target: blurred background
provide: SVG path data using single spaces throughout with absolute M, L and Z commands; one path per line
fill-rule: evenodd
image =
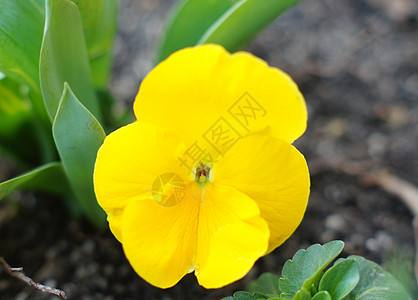
M 206 290 L 198 286 L 193 275 L 186 276 L 179 284 L 167 291 L 154 288 L 138 277 L 128 264 L 120 245 L 107 229 L 99 233 L 85 220 L 72 220 L 63 202 L 51 197 L 17 192 L 9 203 L 0 202 L 0 255 L 6 257 L 12 266 L 23 266 L 26 273 L 36 281 L 64 289 L 72 299 L 219 299 L 245 287 L 262 272 L 280 273 L 283 263 L 299 249 L 314 243 L 324 243 L 334 239 L 342 239 L 346 244 L 343 255 L 359 254 L 382 264 L 411 290 L 415 289 L 413 212 L 405 204 L 405 194 L 417 193 L 418 176 L 418 2 L 414 0 L 305 0 L 281 16 L 248 47 L 249 51 L 291 75 L 305 96 L 309 112 L 308 131 L 295 144 L 306 157 L 311 171 L 312 186 L 310 200 L 304 220 L 292 237 L 273 253 L 260 259 L 252 270 L 243 280 L 219 290 Z M 114 68 L 111 89 L 121 106 L 131 107 L 141 81 L 154 66 L 154 55 L 170 11 L 176 1 L 160 0 L 121 0 L 119 30 L 116 41 Z M 11 278 L 1 268 L 0 273 L 0 299 L 59 299 L 38 292 Z M 0 160 L 0 179 L 12 178 L 13 169 L 6 161 Z

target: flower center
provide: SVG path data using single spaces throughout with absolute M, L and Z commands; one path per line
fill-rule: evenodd
M 211 173 L 211 168 L 208 166 L 201 163 L 196 167 L 195 172 L 195 181 L 200 184 L 203 185 L 207 183 L 210 179 Z

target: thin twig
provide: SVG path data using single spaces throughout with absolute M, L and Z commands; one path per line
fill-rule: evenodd
M 25 274 L 22 267 L 16 268 L 12 268 L 6 261 L 3 257 L 0 257 L 0 262 L 4 267 L 9 274 L 14 277 L 19 279 L 24 282 L 30 286 L 32 286 L 41 291 L 45 293 L 53 294 L 57 296 L 64 298 L 62 299 L 67 299 L 65 292 L 59 289 L 53 288 L 36 282 L 29 277 L 25 275 Z

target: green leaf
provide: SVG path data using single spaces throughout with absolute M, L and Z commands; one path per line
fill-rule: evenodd
M 323 270 L 329 265 L 332 260 L 340 254 L 344 246 L 343 241 L 332 241 L 322 246 L 318 244 L 315 244 L 309 247 L 305 250 L 301 249 L 293 256 L 292 260 L 288 260 L 285 264 L 282 271 L 282 277 L 279 281 L 279 287 L 282 292 L 280 297 L 291 298 L 303 287 L 308 290 L 310 290 L 312 284 L 316 284 L 318 282 Z
M 227 299 L 230 300 L 234 299 L 235 300 L 255 300 L 266 299 L 268 298 L 263 295 L 258 293 L 253 293 L 240 291 L 235 293 L 234 293 L 233 297 L 228 297 L 223 299 L 223 300 Z
M 196 45 L 204 34 L 230 7 L 241 0 L 184 0 L 179 2 L 173 11 L 166 29 L 159 51 L 157 59 L 158 62 L 166 58 L 172 53 L 183 48 Z
M 403 286 L 389 273 L 384 271 L 379 265 L 360 256 L 350 256 L 347 258 L 357 261 L 359 267 L 360 279 L 357 285 L 345 299 L 350 300 L 358 299 L 365 300 L 412 300 L 412 299 Z
M 309 292 L 303 287 L 294 295 L 293 300 L 310 300 L 311 298 L 311 296 Z
M 251 292 L 257 292 L 261 294 L 263 294 L 269 297 L 275 297 L 280 295 L 279 282 L 279 276 L 276 275 L 272 273 L 263 273 L 257 280 L 251 284 L 250 285 L 248 289 Z
M 319 291 L 328 291 L 331 296 L 333 300 L 338 300 L 342 299 L 347 295 L 354 289 L 358 282 L 360 277 L 358 265 L 356 261 L 352 259 L 346 259 L 335 264 L 331 269 L 327 270 L 321 279 L 319 285 Z
M 326 291 L 322 291 L 314 295 L 311 299 L 314 300 L 334 300 L 334 298 L 332 298 L 330 294 Z
M 73 0 L 79 8 L 85 36 L 92 75 L 93 82 L 96 88 L 103 89 L 105 88 L 108 82 L 110 75 L 112 60 L 113 59 L 112 52 L 114 40 L 117 29 L 117 20 L 119 0 Z
M 39 92 L 39 76 L 38 69 L 39 59 L 44 23 L 44 11 L 37 1 L 31 0 L 4 0 L 0 2 L 0 71 L 17 81 L 26 84 L 32 89 Z
M 87 217 L 97 226 L 102 226 L 105 219 L 105 214 L 98 204 L 95 197 L 93 186 L 93 176 L 94 164 L 97 152 L 104 140 L 105 134 L 99 123 L 89 111 L 81 104 L 72 91 L 67 83 L 65 83 L 64 90 L 56 116 L 53 125 L 53 136 L 66 173 L 79 203 Z
M 44 165 L 7 181 L 0 183 L 0 199 L 1 199 L 8 195 L 16 189 L 34 190 L 43 191 L 59 194 L 68 194 L 69 190 L 68 187 L 68 183 L 63 171 L 61 163 L 57 162 L 53 162 Z
M 45 28 L 40 58 L 40 79 L 42 92 L 50 118 L 54 119 L 63 90 L 64 82 L 68 82 L 74 90 L 83 105 L 97 117 L 101 121 L 100 110 L 92 82 L 91 77 L 87 51 L 82 26 L 81 18 L 77 5 L 71 1 L 65 0 L 46 0 L 46 15 Z
M 300 1 L 301 0 L 241 0 L 224 13 L 206 32 L 199 41 L 198 44 L 209 43 L 215 43 L 223 45 L 226 49 L 232 52 L 239 50 L 248 44 L 263 29 L 279 16 L 280 14 Z

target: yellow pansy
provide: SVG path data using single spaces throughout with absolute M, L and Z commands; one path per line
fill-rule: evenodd
M 240 52 L 232 55 L 218 45 L 203 45 L 178 51 L 157 66 L 143 81 L 134 104 L 137 121 L 115 131 L 108 136 L 98 153 L 94 175 L 95 192 L 99 203 L 107 213 L 110 229 L 123 246 L 126 256 L 137 273 L 151 284 L 163 288 L 174 286 L 186 273 L 194 272 L 200 284 L 207 288 L 218 288 L 242 278 L 251 268 L 256 260 L 281 244 L 293 233 L 303 217 L 308 199 L 310 181 L 305 159 L 291 143 L 303 133 L 306 127 L 307 114 L 304 100 L 297 87 L 288 75 L 248 53 Z

